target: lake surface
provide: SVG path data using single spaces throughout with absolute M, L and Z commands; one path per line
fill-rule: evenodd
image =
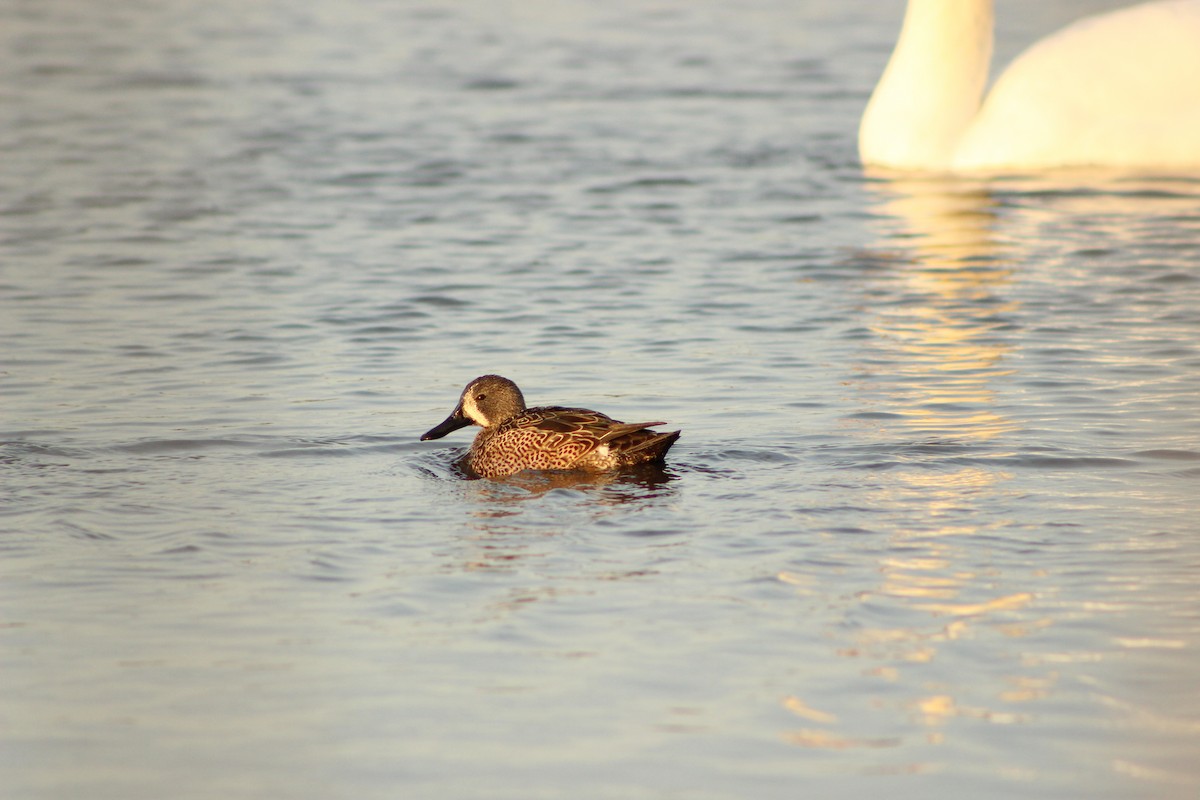
M 0 780 L 5 798 L 704 798 L 885 797 L 1194 798 L 1200 770 L 1200 178 L 1072 174 L 986 181 L 864 177 L 853 147 L 858 114 L 891 48 L 900 2 L 330 3 L 45 0 L 0 11 L 0 336 Z M 416 439 L 450 411 L 466 381 L 488 371 L 516 379 L 532 404 L 588 405 L 623 419 L 664 419 L 684 430 L 665 469 L 596 477 L 527 474 L 507 481 L 461 481 L 452 468 L 471 431 L 431 444 Z M 1084 12 L 1115 3 L 1001 2 L 1001 56 Z

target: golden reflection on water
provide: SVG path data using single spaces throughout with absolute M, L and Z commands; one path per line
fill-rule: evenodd
M 794 696 L 790 696 L 784 699 L 783 705 L 785 709 L 798 716 L 809 720 L 821 723 L 830 724 L 837 721 L 836 715 L 810 707 L 803 701 L 799 698 Z
M 1013 371 L 1006 362 L 1013 345 L 999 329 L 1020 304 L 1008 295 L 1014 279 L 1009 246 L 995 234 L 997 219 L 993 198 L 984 184 L 933 179 L 893 180 L 876 186 L 881 238 L 876 247 L 891 267 L 881 278 L 885 285 L 865 301 L 872 336 L 855 371 L 865 412 L 887 412 L 883 423 L 873 414 L 859 415 L 882 435 L 908 443 L 932 442 L 965 445 L 993 440 L 1017 427 L 999 408 L 993 382 Z M 860 603 L 883 603 L 925 613 L 931 625 L 859 628 L 836 651 L 843 657 L 874 662 L 863 675 L 893 683 L 936 659 L 940 648 L 973 634 L 971 629 L 995 617 L 1025 610 L 1035 597 L 1030 590 L 989 595 L 987 584 L 994 577 L 958 567 L 957 539 L 977 536 L 1005 523 L 1000 520 L 977 521 L 964 510 L 971 496 L 992 491 L 1009 476 L 1002 471 L 970 465 L 938 469 L 891 471 L 877 490 L 894 495 L 895 506 L 923 509 L 923 518 L 913 529 L 894 532 L 898 553 L 880 558 L 878 586 L 858 593 Z M 1022 714 L 967 704 L 939 684 L 937 693 L 916 694 L 930 684 L 914 680 L 909 698 L 886 701 L 885 706 L 910 718 L 929 745 L 942 745 L 953 729 L 945 724 L 952 718 L 967 717 L 1001 725 L 1023 722 Z M 898 738 L 838 734 L 806 728 L 783 733 L 784 741 L 806 748 L 894 747 L 902 743 Z M 1053 676 L 1010 675 L 997 703 L 1024 703 L 1039 700 L 1055 682 Z M 837 728 L 838 717 L 790 696 L 783 707 L 808 723 Z M 802 593 L 812 591 L 802 577 L 789 573 L 778 576 Z M 917 760 L 903 766 L 914 773 L 938 769 L 935 763 Z
M 878 386 L 884 394 L 871 402 L 901 415 L 910 427 L 979 440 L 989 439 L 1014 428 L 1014 424 L 995 409 L 995 393 L 989 382 L 1012 371 L 1003 362 L 1011 347 L 1005 337 L 994 335 L 1003 315 L 1017 310 L 1019 303 L 1004 296 L 1014 277 L 1005 247 L 995 235 L 996 215 L 991 195 L 983 183 L 912 178 L 879 184 L 876 188 L 883 237 L 878 249 L 892 256 L 894 285 L 887 291 L 888 302 L 871 304 L 872 349 L 856 371 L 868 380 L 881 372 L 887 379 Z
M 908 509 L 908 521 L 894 524 L 885 550 L 873 563 L 877 571 L 847 603 L 847 625 L 830 633 L 837 655 L 861 666 L 859 695 L 877 719 L 864 722 L 861 708 L 822 704 L 819 697 L 785 696 L 780 705 L 798 724 L 780 733 L 783 742 L 807 749 L 902 748 L 901 763 L 887 763 L 880 770 L 917 773 L 943 770 L 951 743 L 972 725 L 1024 725 L 1073 682 L 1088 679 L 1075 665 L 1110 659 L 1110 653 L 1056 642 L 1053 628 L 1072 614 L 1119 610 L 1123 601 L 1094 599 L 1074 603 L 1069 613 L 1051 603 L 1039 609 L 1039 597 L 1056 595 L 1052 572 L 1035 566 L 993 571 L 964 556 L 964 539 L 991 536 L 1005 536 L 1013 521 L 981 514 L 978 509 L 1002 507 L 1011 475 L 971 455 L 1001 456 L 1004 438 L 1019 427 L 1006 411 L 998 387 L 1010 387 L 1022 363 L 1015 353 L 1028 342 L 1012 318 L 1024 313 L 1019 298 L 1040 284 L 1110 280 L 1088 262 L 1122 244 L 1155 239 L 1165 229 L 1167 242 L 1179 239 L 1178 224 L 1195 224 L 1197 177 L 1158 180 L 1092 176 L 1049 176 L 1000 183 L 901 177 L 869 184 L 879 233 L 862 277 L 860 309 L 869 332 L 849 383 L 861 408 L 850 421 L 871 443 L 902 454 L 877 474 L 881 507 Z M 949 675 L 946 665 L 986 640 L 1003 658 L 980 675 Z M 1173 735 L 1193 733 L 1200 725 L 1124 704 L 1119 711 L 1139 728 L 1170 730 Z M 818 573 L 783 571 L 776 578 L 804 598 L 821 600 L 825 585 Z M 1100 753 L 1113 772 L 1170 783 L 1179 776 Z M 1116 638 L 1121 650 L 1186 648 L 1182 637 Z M 956 448 L 966 456 L 906 465 L 903 453 L 921 455 L 941 446 Z M 995 769 L 1009 779 L 1032 780 L 1036 773 L 996 764 Z M 1021 644 L 1026 637 L 1042 637 L 1041 643 Z
M 882 237 L 878 247 L 894 257 L 888 296 L 897 300 L 872 307 L 870 329 L 874 335 L 859 371 L 865 375 L 886 370 L 887 380 L 864 383 L 865 400 L 895 415 L 899 427 L 912 429 L 919 440 L 965 444 L 988 441 L 1017 427 L 998 408 L 993 381 L 1012 372 L 1006 361 L 1012 346 L 1007 337 L 995 334 L 1004 316 L 1020 308 L 1007 294 L 1014 278 L 1007 245 L 997 237 L 995 203 L 985 184 L 916 177 L 877 185 Z M 898 472 L 896 481 L 880 488 L 903 505 L 923 507 L 925 519 L 916 533 L 898 532 L 907 554 L 881 559 L 879 588 L 860 593 L 864 602 L 872 598 L 952 619 L 929 631 L 909 627 L 864 629 L 857 633 L 854 644 L 839 651 L 843 656 L 892 662 L 883 678 L 898 679 L 897 665 L 933 662 L 940 647 L 965 635 L 970 627 L 991 614 L 1023 609 L 1033 600 L 1030 591 L 978 599 L 978 586 L 989 577 L 956 567 L 955 538 L 985 533 L 985 525 L 960 512 L 965 496 L 988 491 L 1008 476 L 999 470 L 966 465 L 957 468 Z M 964 715 L 988 719 L 998 718 L 990 710 L 965 707 L 949 694 L 914 699 L 908 703 L 924 726 L 938 725 L 946 717 Z M 991 519 L 986 528 L 1003 524 Z
M 861 415 L 892 440 L 912 431 L 905 441 L 961 444 L 989 442 L 1017 428 L 998 404 L 994 382 L 1013 373 L 1011 352 L 1020 342 L 1004 330 L 1004 317 L 1021 309 L 1012 295 L 1016 277 L 1063 267 L 1061 255 L 1048 259 L 1038 252 L 1106 246 L 1154 234 L 1147 221 L 1194 213 L 1194 195 L 1174 182 L 1120 180 L 1097 188 L 1037 180 L 1002 187 L 1019 201 L 999 234 L 997 207 L 987 183 L 918 179 L 896 179 L 875 185 L 881 235 L 876 247 L 888 268 L 874 302 L 867 298 L 872 336 L 856 369 L 864 410 L 890 412 L 882 424 L 871 414 Z M 892 535 L 903 554 L 880 558 L 878 586 L 858 593 L 859 601 L 927 613 L 930 623 L 858 628 L 837 651 L 842 657 L 872 662 L 863 675 L 909 687 L 907 700 L 879 702 L 888 709 L 908 715 L 930 745 L 942 745 L 955 733 L 950 721 L 963 718 L 1004 726 L 1029 722 L 1029 707 L 1054 695 L 1062 665 L 1104 659 L 1102 652 L 1067 650 L 1058 653 L 1020 654 L 985 704 L 967 702 L 952 682 L 920 680 L 922 667 L 957 640 L 987 635 L 1018 639 L 1053 628 L 1054 618 L 1030 613 L 1036 598 L 1035 586 L 1021 587 L 1019 575 L 1005 574 L 1003 593 L 990 588 L 996 576 L 958 567 L 957 541 L 1004 529 L 1006 520 L 974 518 L 975 497 L 998 490 L 1010 475 L 993 467 L 941 465 L 942 469 L 892 471 L 880 487 L 898 507 L 922 509 L 924 519 Z M 837 749 L 883 740 L 815 733 L 806 729 L 783 736 L 795 745 Z M 807 705 L 792 697 L 783 705 L 810 724 L 837 726 L 837 719 L 804 714 Z M 1181 641 L 1167 639 L 1119 640 L 1122 647 L 1182 647 Z M 1113 771 L 1140 775 L 1141 766 L 1117 759 Z M 926 761 L 909 764 L 915 772 L 937 768 Z M 1029 569 L 1029 582 L 1046 577 L 1043 571 Z M 803 590 L 802 580 L 779 576 Z M 1091 279 L 1064 271 L 1066 279 Z

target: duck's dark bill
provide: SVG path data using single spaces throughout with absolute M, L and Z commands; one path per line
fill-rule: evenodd
M 471 420 L 461 415 L 460 409 L 456 409 L 447 419 L 421 436 L 420 441 L 426 441 L 441 438 L 454 431 L 472 424 Z

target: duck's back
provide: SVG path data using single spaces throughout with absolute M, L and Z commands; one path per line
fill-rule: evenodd
M 528 409 L 503 423 L 479 433 L 468 457 L 468 466 L 481 477 L 501 477 L 525 470 L 555 470 L 578 469 L 599 471 L 661 459 L 680 433 L 657 433 L 645 429 L 663 423 L 623 423 L 599 412 L 586 409 L 550 406 Z

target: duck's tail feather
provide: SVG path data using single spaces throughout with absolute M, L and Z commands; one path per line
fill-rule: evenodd
M 624 450 L 624 454 L 643 460 L 651 460 L 662 459 L 681 434 L 680 430 L 666 432 L 652 432 L 646 431 L 647 435 L 639 441 L 633 442 Z

